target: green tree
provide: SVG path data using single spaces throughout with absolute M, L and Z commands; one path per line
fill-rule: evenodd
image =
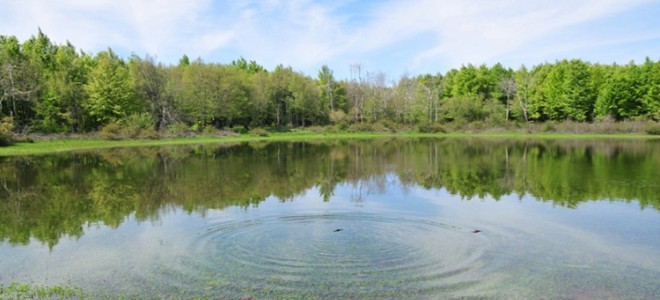
M 218 101 L 220 102 L 219 109 L 217 113 L 221 120 L 223 125 L 231 126 L 234 124 L 240 124 L 247 128 L 251 122 L 251 112 L 254 108 L 254 103 L 251 101 L 252 75 L 257 74 L 252 71 L 234 68 L 220 67 L 218 71 L 221 73 L 219 85 L 220 93 Z
M 641 67 L 632 62 L 626 66 L 620 67 L 614 67 L 612 73 L 608 76 L 599 93 L 596 105 L 596 113 L 600 116 L 610 116 L 617 120 L 621 120 L 631 118 L 643 114 L 645 107 L 643 98 L 646 94 L 644 87 L 644 81 Z
M 92 119 L 94 127 L 102 126 L 111 122 L 115 122 L 131 114 L 139 112 L 141 108 L 135 97 L 133 83 L 131 79 L 128 67 L 111 49 L 99 53 L 95 56 L 93 65 L 89 74 L 89 78 L 85 89 L 89 97 L 83 106 Z
M 644 83 L 642 101 L 644 108 L 644 115 L 649 118 L 654 119 L 657 121 L 660 120 L 660 61 L 654 62 L 649 58 L 647 57 L 641 67 L 643 80 Z
M 256 61 L 252 60 L 248 62 L 245 58 L 241 57 L 240 59 L 232 61 L 231 65 L 240 69 L 247 72 L 249 74 L 255 74 L 261 72 L 266 72 L 265 68 L 257 63 Z
M 30 125 L 34 111 L 34 104 L 38 97 L 40 80 L 39 73 L 36 67 L 30 63 L 29 57 L 24 54 L 22 47 L 18 40 L 13 36 L 8 37 L 0 36 L 0 109 L 5 116 L 11 116 L 14 123 L 14 131 L 25 131 Z
M 207 125 L 216 123 L 216 114 L 219 109 L 220 79 L 220 73 L 215 65 L 207 65 L 198 60 L 192 63 L 188 66 L 182 66 L 181 82 L 178 90 L 175 96 L 175 102 L 182 119 L 195 127 L 195 129 L 202 129 Z
M 327 65 L 323 65 L 317 76 L 317 85 L 319 86 L 321 102 L 329 107 L 330 112 L 335 111 L 336 94 L 337 84 L 334 77 L 333 72 Z
M 159 131 L 174 121 L 174 106 L 172 94 L 167 92 L 166 88 L 168 83 L 166 74 L 162 66 L 156 64 L 153 58 L 148 56 L 143 59 L 133 55 L 129 62 L 132 77 L 136 95 L 140 101 L 146 105 L 154 121 L 154 129 Z
M 89 67 L 91 61 L 89 57 L 83 54 L 82 57 L 77 53 L 75 47 L 68 42 L 66 45 L 57 47 L 53 60 L 53 68 L 46 73 L 44 77 L 44 89 L 41 100 L 36 108 L 36 119 L 35 124 L 38 129 L 43 132 L 78 132 L 83 124 L 85 116 L 82 109 L 82 104 L 87 97 L 85 86 L 88 77 Z
M 536 84 L 536 79 L 533 73 L 527 70 L 527 68 L 523 65 L 515 74 L 515 84 L 517 92 L 516 98 L 518 99 L 518 104 L 522 112 L 525 122 L 529 122 L 529 105 L 532 94 Z
M 546 117 L 553 120 L 559 120 L 572 119 L 578 121 L 587 121 L 592 119 L 596 96 L 590 89 L 590 81 L 589 64 L 578 60 L 563 60 L 552 66 L 547 76 L 540 86 L 541 90 L 539 92 L 543 103 L 542 114 Z

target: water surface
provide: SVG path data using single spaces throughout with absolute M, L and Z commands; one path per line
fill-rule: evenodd
M 41 285 L 71 285 L 83 288 L 88 295 L 151 298 L 354 298 L 487 298 L 654 299 L 660 292 L 660 144 L 655 141 L 574 141 L 475 139 L 381 139 L 368 141 L 263 143 L 122 149 L 0 159 L 0 283 L 23 282 Z

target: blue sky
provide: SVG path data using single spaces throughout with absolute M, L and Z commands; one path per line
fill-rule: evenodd
M 225 0 L 221 1 L 199 0 L 0 0 L 0 35 L 16 35 L 22 41 L 35 34 L 38 26 L 57 43 L 71 42 L 87 52 L 97 52 L 110 47 L 125 57 L 133 53 L 142 56 L 148 54 L 167 64 L 176 63 L 183 54 L 209 62 L 227 63 L 241 56 L 259 63 L 270 69 L 279 64 L 289 65 L 298 70 L 314 77 L 322 65 L 327 64 L 339 78 L 349 78 L 349 64 L 361 63 L 367 72 L 383 72 L 392 80 L 404 74 L 442 73 L 465 64 L 493 64 L 498 62 L 513 68 L 566 58 L 580 58 L 592 62 L 625 64 L 631 60 L 642 61 L 646 56 L 660 61 L 660 0 L 412 0 L 382 1 L 336 0 Z

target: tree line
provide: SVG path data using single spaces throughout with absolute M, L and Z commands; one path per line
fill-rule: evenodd
M 660 120 L 660 62 L 648 58 L 642 63 L 631 62 L 625 65 L 594 64 L 580 60 L 563 60 L 514 70 L 498 64 L 491 66 L 469 64 L 442 74 L 412 76 L 405 74 L 396 79 L 389 79 L 384 73 L 368 71 L 362 64 L 350 65 L 350 79 L 337 80 L 329 66 L 323 66 L 314 78 L 281 65 L 272 70 L 267 70 L 255 62 L 240 58 L 227 64 L 211 63 L 190 59 L 184 55 L 177 65 L 164 65 L 147 56 L 143 58 L 133 55 L 124 60 L 110 49 L 94 54 L 79 50 L 70 43 L 59 45 L 53 42 L 40 30 L 37 35 L 21 43 L 15 36 L 0 36 L 0 116 L 4 120 L 0 128 L 20 133 L 75 133 L 96 131 L 110 124 L 138 124 L 160 131 L 183 127 L 201 131 L 205 128 L 299 127 L 354 123 L 407 125 L 484 122 L 498 126 L 507 122 L 535 122 L 571 120 L 579 122 L 637 120 Z

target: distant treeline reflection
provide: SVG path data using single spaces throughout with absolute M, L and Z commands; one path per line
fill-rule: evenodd
M 88 224 L 103 224 L 113 227 L 119 226 L 130 214 L 139 220 L 157 220 L 161 211 L 180 207 L 187 211 L 204 213 L 208 209 L 257 205 L 271 195 L 286 202 L 316 186 L 323 201 L 331 201 L 336 185 L 353 184 L 376 193 L 384 187 L 387 176 L 395 175 L 403 185 L 446 190 L 465 199 L 489 197 L 499 200 L 504 195 L 514 194 L 521 197 L 527 193 L 540 200 L 567 207 L 576 207 L 583 202 L 600 200 L 638 202 L 641 208 L 651 207 L 660 211 L 660 143 L 656 141 L 630 141 L 455 139 L 397 139 L 278 143 L 253 143 L 153 148 L 127 148 L 96 152 L 0 159 L 0 238 L 13 244 L 27 244 L 34 238 L 52 247 L 64 236 L 80 237 Z

